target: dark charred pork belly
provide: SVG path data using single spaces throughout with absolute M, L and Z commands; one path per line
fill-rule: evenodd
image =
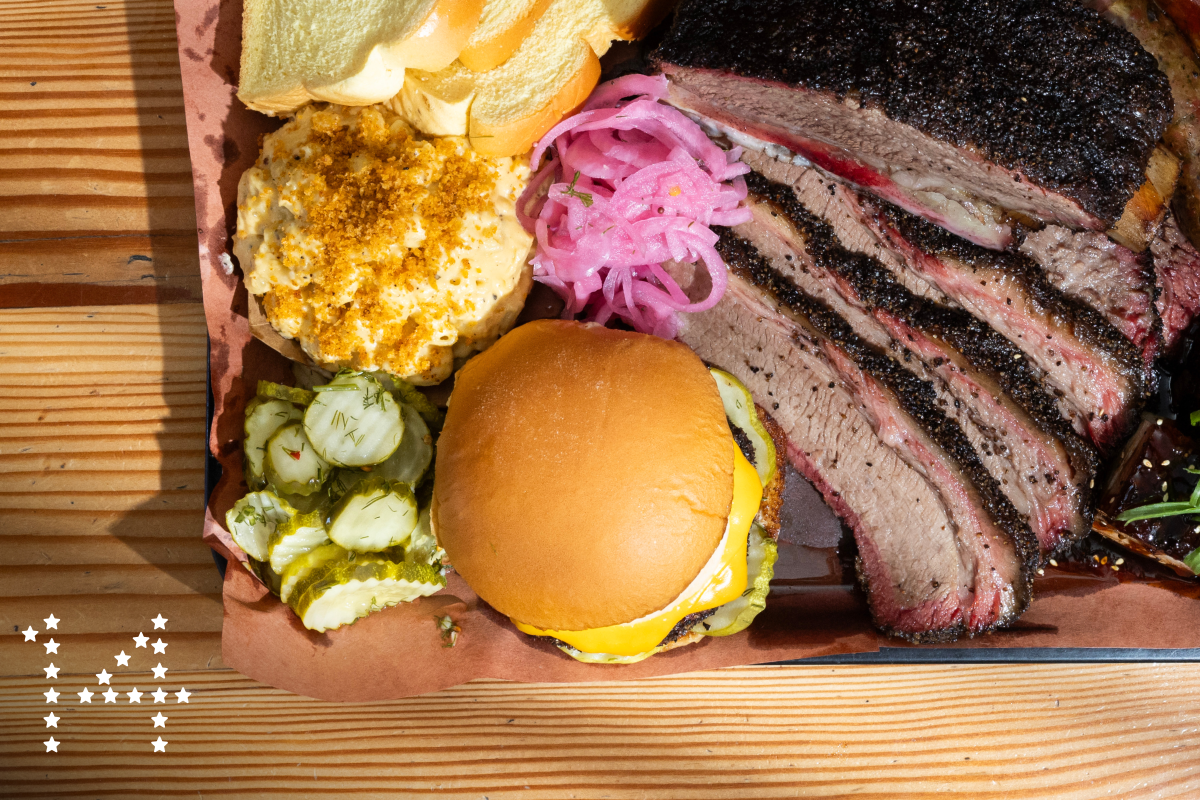
M 1168 82 L 1133 36 L 1071 0 L 997 0 L 983 4 L 942 0 L 768 0 L 687 0 L 655 57 L 672 82 L 670 101 L 727 132 L 736 143 L 787 157 L 793 154 L 984 246 L 1000 249 L 1011 244 L 1013 221 L 1055 222 L 1077 229 L 1108 230 L 1144 181 L 1149 158 L 1174 112 Z
M 732 270 L 729 289 L 717 308 L 682 319 L 681 339 L 709 361 L 736 374 L 772 412 L 789 439 L 789 458 L 854 530 L 860 551 L 859 571 L 877 624 L 884 630 L 917 641 L 941 641 L 994 629 L 1014 619 L 1028 603 L 1032 573 L 1038 562 L 1036 539 L 979 461 L 959 427 L 939 411 L 931 388 L 857 335 L 837 315 L 783 278 L 748 242 L 727 231 L 718 246 Z
M 1052 554 L 1089 531 L 1091 520 L 1091 490 L 1097 466 L 1096 452 L 1075 434 L 1058 413 L 1053 400 L 1041 390 L 1016 348 L 965 312 L 920 299 L 900 285 L 889 270 L 872 257 L 847 250 L 838 239 L 839 231 L 819 217 L 836 203 L 823 180 L 811 169 L 808 179 L 799 181 L 796 190 L 753 173 L 747 177 L 753 218 L 733 231 L 753 245 L 779 275 L 839 315 L 862 340 L 885 352 L 927 385 L 938 408 L 959 426 L 983 466 L 1033 530 L 1043 553 Z M 853 229 L 835 214 L 842 230 Z

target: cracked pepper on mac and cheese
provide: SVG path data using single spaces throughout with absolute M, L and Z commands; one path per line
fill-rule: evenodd
M 311 359 L 324 366 L 384 371 L 418 384 L 435 384 L 449 377 L 456 363 L 491 344 L 514 324 L 530 287 L 529 249 L 532 241 L 515 216 L 515 202 L 528 180 L 528 168 L 518 159 L 481 157 L 462 137 L 422 138 L 386 107 L 307 107 L 263 141 L 260 160 L 240 178 L 235 249 L 249 292 L 260 296 L 271 325 L 285 337 L 297 339 Z

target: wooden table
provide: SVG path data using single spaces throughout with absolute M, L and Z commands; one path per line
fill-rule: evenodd
M 206 343 L 197 267 L 192 194 L 171 0 L 0 0 L 0 624 L 0 796 L 10 798 L 342 796 L 563 797 L 775 797 L 864 795 L 878 797 L 1200 797 L 1200 666 L 1165 664 L 742 668 L 628 684 L 544 686 L 485 681 L 411 700 L 350 705 L 317 702 L 260 685 L 222 667 L 220 578 L 201 539 Z M 76 699 L 100 667 L 113 671 L 119 703 Z M 173 693 L 186 686 L 190 700 L 132 704 L 123 693 L 160 686 Z M 169 643 L 162 655 L 136 647 L 132 637 L 143 631 Z M 151 676 L 152 661 L 170 667 L 162 681 Z M 157 730 L 149 718 L 160 709 L 170 720 Z M 120 651 L 134 654 L 127 668 L 111 660 Z M 169 746 L 155 754 L 149 742 L 161 734 Z M 50 635 L 61 645 L 56 655 L 42 651 Z M 42 696 L 51 686 L 63 694 L 53 705 Z M 47 754 L 43 743 L 51 734 L 62 743 Z M 31 626 L 40 631 L 34 643 L 18 632 Z M 52 613 L 62 621 L 49 632 L 43 620 Z M 51 711 L 61 718 L 51 730 L 42 719 Z M 159 614 L 169 620 L 161 631 L 149 620 Z M 58 678 L 42 674 L 53 660 Z

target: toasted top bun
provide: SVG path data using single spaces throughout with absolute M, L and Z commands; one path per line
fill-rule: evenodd
M 435 534 L 455 568 L 484 601 L 516 621 L 551 630 L 585 630 L 629 622 L 666 607 L 681 594 L 713 554 L 724 533 L 733 495 L 734 444 L 716 384 L 699 358 L 683 345 L 651 336 L 556 320 L 541 320 L 517 328 L 459 371 L 438 446 L 431 520 Z

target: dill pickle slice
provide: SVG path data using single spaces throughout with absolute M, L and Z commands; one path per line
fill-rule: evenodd
M 321 513 L 318 510 L 303 514 L 298 514 L 287 522 L 279 526 L 271 538 L 268 547 L 268 562 L 272 569 L 281 575 L 285 572 L 288 565 L 296 558 L 320 546 L 330 542 Z
M 404 550 L 404 560 L 439 567 L 445 561 L 446 553 L 439 545 L 431 529 L 431 510 L 427 507 L 420 512 L 417 523 Z
M 714 614 L 697 624 L 692 630 L 710 636 L 729 636 L 746 629 L 765 607 L 778 555 L 777 544 L 755 523 L 751 528 L 747 553 L 747 574 L 755 576 L 745 592 L 738 598 L 719 607 Z
M 418 521 L 418 512 L 416 500 L 410 488 L 405 484 L 372 477 L 359 483 L 339 500 L 330 514 L 329 535 L 332 540 L 347 549 L 359 552 L 375 552 L 407 542 Z
M 256 397 L 248 403 L 245 414 L 243 448 L 245 460 L 245 478 L 251 489 L 259 489 L 267 484 L 264 468 L 264 459 L 267 440 L 284 425 L 302 419 L 302 412 L 291 403 L 283 400 Z
M 304 413 L 304 429 L 317 452 L 329 463 L 342 467 L 371 466 L 385 461 L 399 446 L 404 430 L 404 422 L 399 404 L 377 379 L 364 373 L 340 372 L 330 384 L 314 387 L 316 396 Z
M 310 495 L 320 490 L 332 471 L 330 466 L 316 451 L 306 436 L 302 423 L 291 422 L 278 429 L 267 441 L 264 463 L 264 471 L 268 484 L 280 492 L 298 495 Z
M 260 561 L 267 561 L 269 540 L 279 526 L 287 522 L 297 514 L 297 510 L 287 502 L 270 491 L 251 492 L 235 503 L 226 515 L 226 525 L 235 543 L 251 558 Z
M 358 468 L 341 468 L 335 470 L 330 480 L 328 488 L 328 496 L 335 503 L 341 499 L 345 494 L 355 488 L 358 484 L 374 475 L 373 471 L 369 472 Z
M 413 407 L 427 424 L 435 429 L 440 430 L 445 418 L 444 412 L 440 409 L 421 392 L 405 381 L 398 379 L 393 379 L 394 393 L 400 401 L 409 406 Z
M 297 581 L 290 591 L 290 605 L 307 629 L 321 632 L 351 623 L 373 611 L 433 594 L 445 586 L 445 579 L 430 566 L 394 561 L 374 555 L 350 554 L 346 559 L 328 562 L 312 569 L 305 578 Z
M 315 397 L 315 393 L 307 389 L 287 386 L 264 380 L 259 380 L 257 386 L 257 396 L 261 398 L 282 400 L 304 406 L 310 404 Z
M 776 471 L 776 452 L 773 440 L 759 417 L 751 393 L 739 380 L 727 372 L 711 367 L 710 372 L 716 380 L 727 417 L 732 425 L 737 427 L 749 439 L 753 452 L 752 461 L 764 487 L 768 486 Z
M 663 647 L 656 647 L 646 652 L 633 655 L 620 655 L 600 653 L 587 653 L 565 644 L 558 644 L 559 649 L 576 660 L 583 663 L 596 664 L 630 664 L 637 663 L 661 651 Z
M 407 484 L 411 487 L 416 487 L 425 475 L 432 461 L 433 455 L 432 435 L 424 420 L 415 408 L 405 403 L 401 408 L 404 422 L 404 432 L 398 448 L 388 459 L 374 468 L 372 474 L 393 481 L 399 481 Z
M 278 594 L 286 604 L 297 584 L 308 577 L 313 570 L 330 562 L 346 560 L 350 553 L 338 545 L 330 543 L 319 546 L 294 558 L 284 570 Z

